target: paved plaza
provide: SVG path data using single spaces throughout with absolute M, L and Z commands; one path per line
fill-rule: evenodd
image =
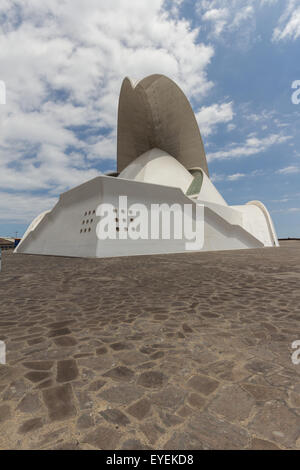
M 292 342 L 300 339 L 300 241 L 286 241 L 279 248 L 102 259 L 65 258 L 3 253 L 0 280 L 0 340 L 5 341 L 7 354 L 6 365 L 0 365 L 0 449 L 300 449 L 300 366 L 292 363 Z

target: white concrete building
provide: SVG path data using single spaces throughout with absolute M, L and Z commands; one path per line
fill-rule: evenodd
M 192 205 L 194 218 L 196 207 L 204 206 L 204 232 L 202 251 L 227 250 L 279 246 L 278 241 L 271 218 L 265 206 L 260 201 L 250 201 L 245 205 L 229 206 L 210 180 L 204 148 L 196 119 L 187 98 L 174 82 L 162 75 L 152 75 L 136 83 L 126 78 L 122 86 L 119 103 L 118 123 L 117 174 L 99 176 L 62 194 L 54 208 L 39 215 L 29 226 L 15 252 L 36 254 L 87 257 L 104 257 L 162 253 L 186 252 L 187 237 L 164 239 L 161 231 L 156 239 L 149 237 L 145 239 L 120 238 L 120 229 L 130 232 L 131 224 L 135 223 L 135 216 L 128 210 L 119 208 L 119 196 L 127 196 L 128 207 L 135 203 L 143 204 L 150 211 L 153 204 L 178 204 L 182 208 L 187 204 Z M 97 227 L 101 219 L 99 205 L 110 203 L 114 208 L 115 238 L 100 239 Z M 166 217 L 166 212 L 162 211 L 161 218 Z

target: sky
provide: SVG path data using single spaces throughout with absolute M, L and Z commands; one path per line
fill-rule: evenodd
M 300 0 L 111 0 L 0 0 L 0 236 L 22 236 L 27 226 L 36 215 L 53 207 L 61 193 L 102 173 L 116 169 L 116 133 L 118 97 L 123 77 L 141 79 L 152 73 L 166 74 L 180 86 L 192 104 L 204 142 L 211 179 L 230 205 L 243 204 L 253 199 L 262 201 L 270 211 L 279 237 L 300 237 Z M 6 89 L 6 104 L 1 103 L 1 83 Z

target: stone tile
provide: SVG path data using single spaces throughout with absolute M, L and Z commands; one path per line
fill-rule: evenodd
M 251 442 L 251 446 L 250 449 L 253 450 L 280 450 L 280 447 L 273 443 L 268 441 L 256 438 L 253 438 Z
M 170 427 L 177 426 L 181 424 L 182 424 L 183 420 L 182 418 L 172 413 L 167 410 L 161 408 L 161 409 L 158 410 L 158 413 L 160 417 L 161 421 L 163 425 L 169 428 Z
M 207 376 L 201 375 L 195 375 L 189 379 L 187 383 L 187 386 L 192 389 L 206 396 L 210 395 L 212 393 L 218 388 L 219 382 Z
M 35 393 L 30 393 L 26 394 L 20 402 L 17 407 L 17 410 L 22 412 L 29 413 L 33 413 L 38 410 L 41 406 L 41 403 L 37 392 L 33 392 Z
M 9 405 L 5 404 L 1 405 L 0 406 L 0 425 L 11 418 L 11 413 Z
M 110 343 L 110 347 L 115 351 L 119 351 L 128 349 L 132 349 L 132 345 L 128 344 L 130 343 L 120 342 L 116 342 L 111 344 Z
M 110 423 L 115 424 L 122 426 L 127 426 L 130 422 L 130 421 L 126 415 L 121 411 L 120 410 L 115 408 L 113 410 L 112 408 L 108 408 L 108 409 L 101 411 L 100 414 L 104 419 Z
M 118 354 L 118 360 L 127 366 L 135 366 L 145 361 L 146 357 L 145 354 L 141 353 L 138 351 L 129 350 L 131 351 L 125 351 L 120 354 Z
M 106 383 L 105 381 L 101 379 L 94 380 L 96 381 L 91 382 L 88 388 L 89 391 L 91 391 L 95 392 L 101 389 Z
M 105 400 L 109 402 L 118 404 L 123 405 L 129 404 L 134 401 L 138 399 L 142 396 L 143 392 L 138 388 L 134 385 L 120 384 L 121 385 L 111 387 L 104 391 L 100 392 L 98 396 Z
M 141 424 L 140 427 L 141 430 L 145 436 L 149 444 L 154 445 L 157 441 L 165 432 L 165 431 L 160 425 L 155 422 L 148 422 Z
M 3 394 L 3 399 L 4 401 L 9 400 L 18 400 L 23 397 L 25 393 L 28 389 L 29 388 L 26 382 L 22 379 L 18 379 L 10 383 L 8 387 L 6 389 Z
M 83 443 L 87 443 L 100 450 L 109 450 L 116 449 L 117 445 L 119 442 L 121 435 L 122 434 L 118 431 L 109 427 L 103 426 L 98 426 L 97 428 L 89 433 L 83 438 Z
M 282 390 L 276 387 L 273 387 L 256 384 L 250 384 L 244 383 L 241 385 L 244 390 L 246 390 L 255 400 L 260 401 L 268 401 L 274 399 L 282 399 L 286 397 L 286 393 Z
M 127 412 L 139 420 L 143 420 L 147 415 L 149 415 L 151 408 L 151 403 L 149 399 L 147 398 L 142 398 L 127 408 Z
M 204 449 L 228 450 L 235 449 L 242 449 L 247 447 L 249 440 L 248 433 L 243 428 L 219 419 L 207 412 L 203 411 L 195 416 L 193 416 L 186 427 L 188 434 L 197 435 L 197 438 L 202 445 Z
M 122 450 L 136 450 L 134 451 L 141 450 L 148 450 L 152 448 L 148 446 L 141 443 L 142 442 L 136 439 L 128 439 L 122 444 L 121 449 Z
M 53 341 L 56 345 L 62 347 L 71 347 L 76 345 L 77 343 L 76 339 L 74 337 L 70 336 L 56 336 Z
M 52 331 L 47 335 L 50 337 L 62 336 L 66 335 L 71 334 L 71 332 L 69 328 L 63 328 L 59 329 L 56 329 Z
M 51 378 L 52 379 L 48 379 L 40 383 L 34 388 L 39 389 L 49 388 L 54 385 L 53 379 Z
M 268 362 L 257 359 L 255 359 L 246 364 L 245 368 L 251 372 L 262 374 L 266 374 L 272 372 L 274 372 L 278 367 Z
M 52 361 L 29 361 L 27 362 L 23 362 L 22 365 L 29 369 L 40 371 L 46 371 L 50 370 L 53 366 L 54 362 Z
M 54 447 L 53 450 L 80 450 L 81 448 L 81 447 L 78 441 L 73 441 L 69 442 L 65 442 Z
M 225 385 L 219 389 L 217 395 L 211 402 L 208 406 L 208 410 L 212 411 L 219 416 L 220 416 L 231 422 L 237 421 L 239 422 L 245 420 L 249 416 L 252 409 L 255 403 L 254 398 L 240 387 L 237 385 Z
M 163 448 L 165 450 L 177 450 L 175 451 L 182 450 L 204 450 L 203 444 L 195 432 L 191 432 L 187 433 L 186 431 L 175 431 L 165 444 Z
M 152 402 L 160 407 L 170 409 L 176 409 L 179 405 L 183 404 L 185 396 L 186 396 L 186 392 L 179 388 L 172 386 L 168 386 L 168 387 L 158 392 L 152 393 L 150 398 Z
M 41 371 L 33 371 L 25 374 L 25 377 L 32 382 L 36 383 L 40 382 L 45 379 L 50 377 L 50 373 Z
M 65 359 L 67 360 L 62 360 L 58 361 L 57 366 L 57 375 L 56 379 L 58 383 L 68 382 L 74 380 L 78 377 L 78 370 L 77 365 L 75 360 L 71 359 Z
M 103 374 L 103 377 L 107 377 L 111 378 L 115 380 L 128 382 L 129 381 L 134 377 L 134 372 L 128 368 L 124 366 L 119 366 L 114 368 Z
M 292 408 L 300 408 L 300 395 L 299 393 L 295 393 L 291 391 L 289 394 L 289 401 L 291 405 Z
M 95 425 L 94 420 L 92 416 L 88 413 L 84 413 L 80 415 L 77 421 L 77 428 L 80 430 L 85 430 Z
M 293 448 L 297 439 L 300 437 L 300 417 L 292 412 L 283 402 L 274 400 L 266 403 L 259 409 L 250 424 L 250 429 L 259 437 L 264 437 L 268 440 Z
M 166 382 L 167 378 L 163 373 L 159 371 L 154 370 L 152 371 L 143 372 L 139 377 L 137 383 L 142 386 L 148 388 L 158 388 L 162 387 L 165 382 Z
M 190 393 L 187 399 L 187 403 L 194 408 L 201 409 L 205 406 L 206 402 L 206 400 L 200 395 L 196 393 Z
M 68 383 L 68 384 L 59 385 L 55 387 L 43 390 L 43 397 L 46 407 L 47 405 L 50 420 L 55 421 L 59 420 L 63 420 L 76 415 L 76 409 L 74 405 L 73 398 L 72 386 Z
M 74 321 L 73 319 L 70 320 L 65 320 L 61 321 L 53 322 L 45 326 L 49 327 L 47 328 L 57 329 L 62 328 L 75 322 Z
M 96 353 L 97 355 L 101 355 L 106 354 L 108 350 L 107 349 L 105 346 L 102 346 L 96 349 Z
M 43 418 L 39 417 L 35 417 L 37 418 L 33 418 L 26 421 L 21 425 L 18 431 L 21 434 L 25 434 L 29 432 L 32 432 L 42 427 L 43 425 Z
M 188 406 L 186 405 L 184 405 L 178 409 L 177 412 L 178 415 L 183 418 L 186 418 L 192 414 L 193 414 L 193 410 Z
M 92 409 L 94 405 L 93 401 L 91 397 L 90 393 L 85 390 L 76 390 L 75 394 L 77 398 L 80 410 L 85 410 Z

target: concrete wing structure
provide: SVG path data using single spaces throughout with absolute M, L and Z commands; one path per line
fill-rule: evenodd
M 196 216 L 198 210 L 203 210 L 203 242 L 198 251 L 225 250 L 278 246 L 278 239 L 270 216 L 265 206 L 260 201 L 251 201 L 241 206 L 229 206 L 209 178 L 206 157 L 200 133 L 193 111 L 186 97 L 173 81 L 162 75 L 152 75 L 134 84 L 128 77 L 124 80 L 120 94 L 118 124 L 117 172 L 110 175 L 102 175 L 62 194 L 54 208 L 35 217 L 15 251 L 21 253 L 89 257 L 102 257 L 181 252 L 187 251 L 189 238 L 183 229 L 179 238 L 174 235 L 179 227 L 175 214 L 189 206 L 191 210 L 191 219 L 197 231 Z M 130 209 L 137 206 L 146 208 L 148 214 L 152 214 L 154 205 L 160 207 L 159 218 L 163 221 L 170 220 L 170 232 L 167 239 L 160 226 L 155 237 L 126 236 L 138 227 L 137 212 Z M 113 207 L 113 216 L 110 220 L 109 237 L 99 237 L 99 228 L 103 221 L 103 207 Z M 174 219 L 170 219 L 170 208 L 174 209 Z M 126 206 L 119 203 L 126 198 Z
M 117 163 L 118 172 L 120 172 L 134 160 L 142 154 L 153 148 L 158 148 L 173 156 L 188 169 L 199 165 L 208 176 L 208 170 L 204 148 L 198 125 L 193 111 L 189 102 L 179 87 L 170 79 L 162 75 L 151 75 L 134 84 L 129 78 L 125 78 L 122 85 L 120 94 L 118 116 Z

